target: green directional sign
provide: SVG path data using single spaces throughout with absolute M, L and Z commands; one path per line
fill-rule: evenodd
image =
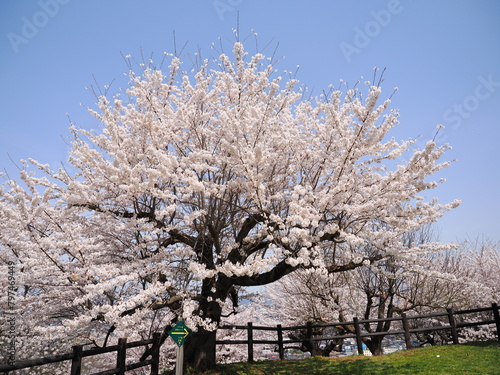
M 180 347 L 183 345 L 186 338 L 191 332 L 191 330 L 185 325 L 183 321 L 179 321 L 168 333 L 169 336 L 173 339 L 176 344 Z

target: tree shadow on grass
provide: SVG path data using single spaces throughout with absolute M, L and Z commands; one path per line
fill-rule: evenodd
M 269 361 L 259 362 L 258 367 L 253 367 L 247 364 L 234 364 L 229 367 L 224 368 L 219 375 L 288 375 L 292 374 L 307 375 L 358 375 L 383 374 L 391 372 L 395 369 L 391 364 L 381 363 L 374 363 L 368 359 L 358 358 L 351 361 L 332 361 L 326 358 L 316 357 L 305 360 Z
M 314 357 L 303 360 L 267 361 L 258 362 L 254 364 L 244 363 L 236 363 L 225 365 L 221 365 L 218 371 L 208 372 L 203 375 L 390 375 L 439 374 L 499 374 L 497 365 L 500 352 L 500 344 L 494 340 L 486 342 L 477 342 L 458 345 L 417 349 L 394 353 L 379 357 L 373 357 L 353 356 L 338 358 Z M 198 374 L 193 372 L 188 372 L 187 375 Z
M 500 347 L 500 341 L 493 340 L 490 340 L 486 341 L 468 342 L 460 345 L 483 347 L 493 346 Z

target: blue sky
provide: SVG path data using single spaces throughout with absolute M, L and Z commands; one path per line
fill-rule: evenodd
M 462 206 L 447 214 L 438 224 L 442 240 L 451 241 L 484 235 L 494 240 L 500 240 L 499 222 L 500 138 L 500 2 L 493 0 L 447 0 L 433 1 L 399 0 L 342 1 L 338 0 L 299 1 L 271 0 L 149 0 L 141 1 L 119 0 L 2 0 L 0 7 L 0 169 L 16 177 L 16 168 L 11 160 L 31 158 L 54 165 L 66 160 L 69 118 L 80 127 L 95 128 L 96 124 L 83 106 L 94 106 L 95 98 L 87 88 L 111 84 L 110 94 L 125 86 L 127 67 L 121 54 L 141 60 L 141 54 L 160 62 L 163 52 L 174 52 L 173 32 L 178 50 L 187 42 L 183 55 L 186 60 L 199 50 L 204 57 L 218 55 L 209 46 L 222 40 L 226 51 L 230 52 L 239 13 L 240 40 L 255 30 L 259 39 L 250 37 L 245 44 L 250 53 L 272 43 L 263 53 L 271 55 L 278 44 L 276 55 L 285 57 L 276 68 L 293 71 L 299 64 L 298 79 L 317 95 L 331 83 L 338 88 L 340 80 L 354 83 L 361 78 L 372 79 L 374 67 L 386 68 L 382 86 L 388 96 L 398 87 L 392 106 L 400 110 L 401 123 L 392 133 L 398 140 L 421 136 L 425 140 L 433 136 L 437 123 L 447 126 L 439 138 L 439 143 L 448 142 L 454 147 L 445 158 L 458 160 L 442 174 L 448 181 L 430 194 L 445 203 L 459 197 L 463 202 Z

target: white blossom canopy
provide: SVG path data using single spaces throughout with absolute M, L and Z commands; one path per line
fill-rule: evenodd
M 433 222 L 459 203 L 440 204 L 422 194 L 439 184 L 430 177 L 450 163 L 439 161 L 447 148 L 429 140 L 422 149 L 415 149 L 415 140 L 398 142 L 387 135 L 398 122 L 398 112 L 389 110 L 390 99 L 380 102 L 381 88 L 369 83 L 365 100 L 358 88 L 305 101 L 297 80 L 278 77 L 273 65 L 260 54 L 248 56 L 239 42 L 234 44 L 234 59 L 222 54 L 215 69 L 208 61 L 193 76 L 181 71 L 181 61 L 173 56 L 168 74 L 146 67 L 141 75 L 132 74 L 127 99 L 101 97 L 94 115 L 102 124 L 102 130 L 92 131 L 71 127 L 74 135 L 69 161 L 72 167 L 53 172 L 49 166 L 31 160 L 21 172 L 21 181 L 8 180 L 0 192 L 0 242 L 3 262 L 16 260 L 19 285 L 26 285 L 26 293 L 17 306 L 40 312 L 39 321 L 53 320 L 42 329 L 60 332 L 86 331 L 91 337 L 97 331 L 88 329 L 90 322 L 103 322 L 111 326 L 138 332 L 154 324 L 163 324 L 156 312 L 168 311 L 161 319 L 184 318 L 191 327 L 215 328 L 224 303 L 237 287 L 268 284 L 300 268 L 314 267 L 337 273 L 383 257 L 399 255 L 401 234 Z M 355 249 L 367 244 L 378 250 L 371 260 Z M 29 171 L 29 163 L 42 170 L 42 178 Z

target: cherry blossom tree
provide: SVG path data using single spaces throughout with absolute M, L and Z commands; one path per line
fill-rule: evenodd
M 473 309 L 479 307 L 484 307 L 494 303 L 499 303 L 500 299 L 500 275 L 498 271 L 500 268 L 500 242 L 495 242 L 485 236 L 473 239 L 467 238 L 461 245 L 459 259 L 454 262 L 459 264 L 455 273 L 456 279 L 462 281 L 462 289 L 467 292 L 461 300 L 454 302 L 453 308 L 458 309 Z M 464 341 L 477 341 L 498 338 L 495 334 L 496 328 L 494 324 L 491 325 L 467 328 L 460 331 L 460 339 Z M 462 315 L 458 320 L 470 322 L 475 319 L 483 320 L 493 319 L 492 314 L 479 313 L 481 314 L 472 314 Z
M 389 319 L 403 313 L 422 315 L 443 310 L 447 308 L 466 309 L 485 307 L 498 300 L 498 276 L 499 254 L 497 245 L 489 241 L 465 241 L 461 244 L 450 244 L 430 242 L 435 235 L 428 225 L 415 232 L 404 234 L 404 246 L 411 247 L 418 243 L 423 248 L 418 258 L 407 259 L 389 256 L 368 266 L 362 266 L 350 271 L 339 274 L 330 274 L 311 269 L 297 271 L 294 275 L 287 276 L 266 288 L 267 302 L 260 304 L 262 310 L 273 316 L 282 324 L 303 325 L 308 321 L 315 323 L 351 322 L 355 316 L 363 320 L 379 319 Z M 386 337 L 383 333 L 395 328 L 392 321 L 380 321 L 372 324 L 363 323 L 361 328 L 370 333 L 377 333 L 377 336 L 361 338 L 373 355 L 383 354 L 382 341 Z M 435 331 L 415 335 L 422 344 L 436 344 L 450 341 L 447 332 Z M 463 337 L 478 339 L 491 338 L 495 328 L 482 328 L 460 330 Z M 340 344 L 332 340 L 326 346 L 313 348 L 303 345 L 301 350 L 327 355 Z M 353 325 L 337 326 L 338 335 L 356 333 Z M 429 326 L 429 321 L 411 321 L 414 329 Z M 442 323 L 438 318 L 433 324 L 448 324 L 445 317 Z M 471 317 L 466 315 L 465 319 L 470 321 Z
M 15 262 L 18 291 L 16 307 L 31 328 L 48 339 L 71 341 L 86 339 L 103 346 L 111 334 L 148 336 L 154 328 L 166 330 L 180 318 L 195 332 L 186 341 L 185 357 L 188 364 L 202 370 L 215 366 L 215 333 L 223 313 L 237 298 L 238 288 L 269 284 L 302 268 L 320 269 L 327 273 L 340 273 L 390 257 L 419 256 L 420 246 L 401 251 L 401 234 L 435 221 L 460 202 L 442 203 L 423 194 L 436 187 L 441 180 L 433 175 L 451 163 L 440 161 L 448 146 L 438 146 L 430 139 L 422 149 L 415 148 L 415 140 L 397 141 L 387 135 L 398 122 L 398 111 L 389 110 L 390 100 L 381 100 L 381 87 L 375 82 L 366 82 L 366 90 L 349 89 L 344 93 L 337 90 L 307 101 L 296 79 L 279 76 L 272 62 L 259 53 L 249 56 L 237 41 L 233 58 L 221 53 L 217 61 L 205 61 L 195 73 L 183 72 L 180 59 L 173 55 L 167 73 L 145 65 L 140 75 L 131 72 L 127 98 L 100 96 L 96 110 L 89 110 L 102 126 L 94 131 L 71 126 L 73 137 L 68 166 L 57 169 L 30 159 L 21 168 L 19 180 L 8 179 L 0 191 L 1 263 Z M 359 250 L 368 243 L 373 250 L 370 255 Z M 31 332 L 21 338 L 28 348 Z
M 444 278 L 440 272 L 437 278 L 436 253 L 437 249 L 451 249 L 451 244 L 429 243 L 431 233 L 427 225 L 416 232 L 404 234 L 401 253 L 414 246 L 419 246 L 421 250 L 418 257 L 396 257 L 389 255 L 379 260 L 340 274 L 330 274 L 312 269 L 300 271 L 292 277 L 285 277 L 276 283 L 266 288 L 270 301 L 266 306 L 273 307 L 280 306 L 287 323 L 292 325 L 303 324 L 307 322 L 320 323 L 347 322 L 356 317 L 364 320 L 393 318 L 397 314 L 432 304 L 439 304 L 444 296 L 437 300 L 434 293 L 427 292 L 433 284 Z M 373 355 L 383 354 L 382 343 L 385 336 L 383 333 L 390 331 L 393 321 L 381 321 L 372 324 L 362 323 L 362 329 L 369 333 L 377 333 L 376 336 L 361 338 Z M 301 349 L 309 352 L 328 356 L 332 350 L 341 348 L 342 343 L 333 340 L 322 347 L 313 348 L 303 345 Z M 335 335 L 355 334 L 355 325 L 339 325 L 336 329 Z M 359 250 L 370 257 L 374 250 L 368 245 Z
M 472 271 L 471 275 L 476 282 L 488 288 L 491 294 L 486 294 L 476 295 L 475 301 L 485 304 L 493 302 L 498 302 L 500 297 L 500 274 L 498 271 L 500 268 L 500 241 L 496 242 L 484 236 L 483 238 L 467 239 L 462 243 L 461 249 L 466 257 L 466 263 Z

